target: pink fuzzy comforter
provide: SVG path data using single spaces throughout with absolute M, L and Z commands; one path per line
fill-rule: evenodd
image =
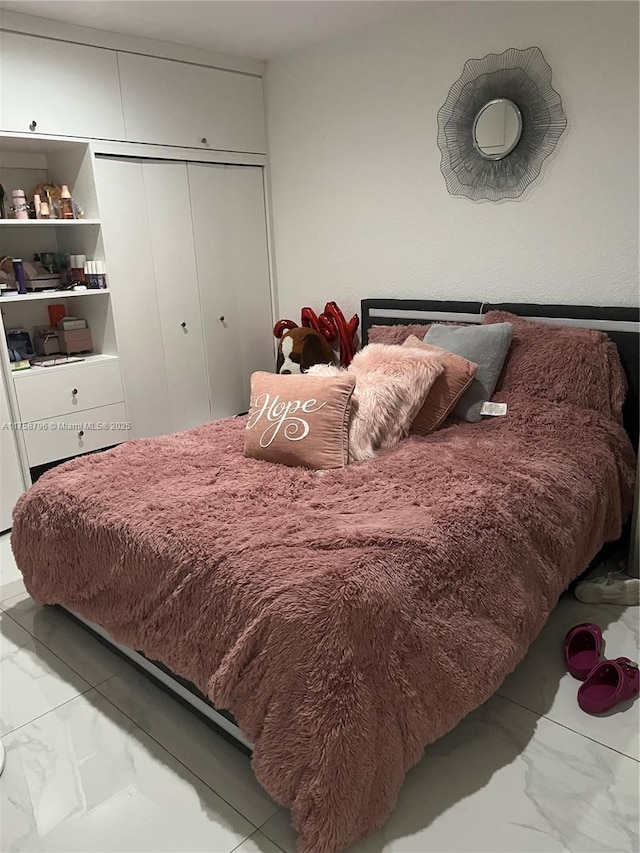
M 375 460 L 322 474 L 243 458 L 243 418 L 216 423 L 186 433 L 128 443 L 110 451 L 72 461 L 47 474 L 23 496 L 16 508 L 12 544 L 29 592 L 41 602 L 63 604 L 105 627 L 115 639 L 161 661 L 196 684 L 217 706 L 230 710 L 255 746 L 253 765 L 258 779 L 277 801 L 290 807 L 303 853 L 335 853 L 385 823 L 409 767 L 421 758 L 423 749 L 491 695 L 524 655 L 568 583 L 584 569 L 605 540 L 616 538 L 631 507 L 634 456 L 622 427 L 591 411 L 559 405 L 540 406 L 511 394 L 507 417 L 446 428 L 427 438 L 411 438 Z

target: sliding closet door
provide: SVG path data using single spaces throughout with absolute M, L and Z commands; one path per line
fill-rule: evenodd
M 196 267 L 186 162 L 96 158 L 96 169 L 107 266 L 112 297 L 118 347 L 132 437 L 154 436 L 191 428 L 211 420 L 209 392 Z
M 211 419 L 205 352 L 197 276 L 186 163 L 149 161 L 142 166 L 155 276 L 158 309 L 162 338 L 164 362 L 167 378 L 172 429 L 179 431 L 199 426 Z
M 257 370 L 274 371 L 274 350 L 262 170 L 258 167 L 205 165 L 188 164 L 188 171 L 199 285 L 210 388 L 212 416 L 218 419 L 248 410 L 251 373 Z
M 118 351 L 132 439 L 172 432 L 172 427 L 166 371 L 164 365 L 164 351 L 157 297 L 152 244 L 149 225 L 143 168 L 140 161 L 96 157 L 95 168 L 105 252 L 116 328 Z

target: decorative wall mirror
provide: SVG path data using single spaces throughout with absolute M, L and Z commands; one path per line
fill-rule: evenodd
M 500 54 L 490 54 L 481 59 L 470 59 L 465 63 L 461 77 L 454 83 L 445 102 L 438 113 L 438 144 L 442 154 L 441 167 L 449 193 L 473 199 L 495 201 L 518 198 L 528 186 L 540 178 L 543 163 L 553 151 L 567 124 L 560 96 L 551 86 L 551 70 L 538 47 L 532 47 L 524 50 L 511 48 Z

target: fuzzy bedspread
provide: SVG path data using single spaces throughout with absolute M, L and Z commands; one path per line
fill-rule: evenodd
M 427 438 L 411 438 L 373 461 L 321 474 L 244 458 L 244 419 L 229 420 L 171 436 L 131 442 L 110 451 L 69 462 L 45 475 L 19 500 L 11 542 L 30 594 L 42 603 L 60 603 L 105 627 L 115 639 L 161 661 L 196 684 L 219 707 L 229 709 L 254 745 L 253 766 L 258 779 L 277 801 L 290 807 L 303 853 L 335 853 L 382 825 L 393 808 L 407 770 L 422 757 L 423 749 L 491 696 L 524 655 L 568 583 L 584 569 L 605 541 L 616 538 L 631 507 L 634 470 L 633 451 L 621 427 L 594 412 L 560 405 L 541 406 L 511 394 L 507 417 L 448 427 Z

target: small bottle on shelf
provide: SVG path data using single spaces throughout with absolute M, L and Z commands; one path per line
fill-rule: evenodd
M 27 290 L 25 281 L 24 268 L 22 258 L 13 258 L 12 262 L 14 274 L 16 280 L 18 293 L 22 295 L 26 294 Z
M 51 218 L 49 205 L 46 201 L 41 201 L 39 207 L 39 219 L 44 220 L 48 220 Z
M 95 261 L 95 266 L 97 285 L 99 289 L 107 289 L 108 286 L 106 274 L 106 266 L 104 261 Z
M 19 220 L 28 220 L 29 216 L 29 207 L 26 200 L 26 196 L 24 190 L 20 189 L 12 190 L 12 210 L 16 219 Z
M 68 187 L 67 185 L 62 185 L 61 195 L 59 203 L 60 218 L 64 220 L 71 220 L 75 218 L 74 204 Z

